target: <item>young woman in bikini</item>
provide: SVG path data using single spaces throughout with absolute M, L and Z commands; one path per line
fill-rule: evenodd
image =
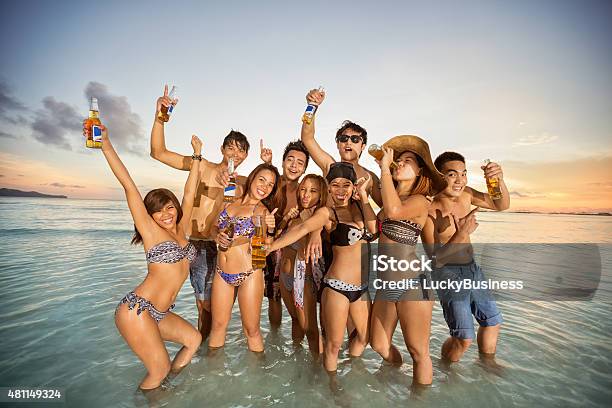
M 341 162 L 331 164 L 327 177 L 332 206 L 318 208 L 310 218 L 289 230 L 269 247 L 269 252 L 289 245 L 313 231 L 325 228 L 329 231 L 333 254 L 333 260 L 322 284 L 322 319 L 326 335 L 324 349 L 324 366 L 328 372 L 336 372 L 338 355 L 343 342 L 347 321 L 350 315 L 355 327 L 354 334 L 349 337 L 349 355 L 360 356 L 368 343 L 369 337 L 369 320 L 370 300 L 367 292 L 368 280 L 362 273 L 361 259 L 369 251 L 362 251 L 362 243 L 368 242 L 376 231 L 376 217 L 369 203 L 367 192 L 371 179 L 361 178 L 358 182 L 353 166 L 348 163 Z M 358 190 L 360 201 L 353 200 L 354 189 Z
M 142 390 L 157 388 L 171 370 L 177 372 L 188 364 L 201 343 L 201 334 L 192 325 L 171 311 L 176 297 L 189 273 L 189 262 L 195 257 L 195 250 L 185 236 L 186 223 L 189 222 L 198 178 L 202 142 L 194 135 L 191 141 L 194 153 L 190 172 L 185 186 L 182 206 L 175 195 L 167 189 L 156 189 L 149 192 L 143 200 L 137 187 L 111 144 L 105 127 L 102 125 L 102 151 L 112 171 L 124 189 L 128 205 L 134 222 L 135 232 L 132 244 L 143 244 L 149 270 L 143 282 L 121 300 L 115 311 L 115 323 L 120 333 L 145 366 L 147 374 L 140 384 Z M 171 363 L 164 341 L 176 342 L 183 345 Z M 92 130 L 84 127 L 83 132 L 86 136 Z
M 251 240 L 256 231 L 255 217 L 260 217 L 267 227 L 267 243 L 273 239 L 275 226 L 274 215 L 278 209 L 271 210 L 271 203 L 275 202 L 280 176 L 275 166 L 265 163 L 256 166 L 247 178 L 244 196 L 225 207 L 219 215 L 216 230 L 216 240 L 219 246 L 227 249 L 218 253 L 216 273 L 213 280 L 212 293 L 212 325 L 209 340 L 209 348 L 214 349 L 224 346 L 233 305 L 236 297 L 239 303 L 243 329 L 247 340 L 249 351 L 260 352 L 264 350 L 263 340 L 260 330 L 260 317 L 264 291 L 264 282 L 262 269 L 253 269 L 251 253 Z M 225 231 L 233 224 L 233 238 L 229 238 Z

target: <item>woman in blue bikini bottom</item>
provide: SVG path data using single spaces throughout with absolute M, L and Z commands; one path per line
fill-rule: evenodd
M 218 217 L 216 239 L 218 244 L 229 248 L 225 251 L 219 251 L 217 257 L 217 271 L 213 280 L 211 301 L 212 315 L 212 323 L 209 341 L 209 348 L 214 349 L 224 346 L 227 329 L 231 318 L 233 305 L 236 297 L 240 306 L 241 319 L 249 350 L 257 352 L 263 351 L 263 340 L 260 330 L 260 318 L 264 289 L 263 269 L 253 269 L 251 254 L 251 239 L 254 235 L 256 229 L 253 219 L 254 215 L 263 217 L 269 232 L 273 234 L 275 223 L 271 205 L 276 194 L 279 177 L 278 170 L 273 166 L 265 163 L 256 167 L 247 178 L 245 193 L 241 199 L 235 201 L 222 210 Z M 229 239 L 224 231 L 233 224 L 233 238 Z

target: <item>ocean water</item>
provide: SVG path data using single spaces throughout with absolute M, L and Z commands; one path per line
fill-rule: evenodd
M 570 243 L 599 243 L 602 266 L 601 281 L 592 301 L 562 301 L 498 302 L 505 319 L 496 355 L 500 368 L 493 369 L 480 362 L 476 347 L 471 348 L 460 363 L 449 366 L 440 361 L 439 350 L 448 333 L 439 304 L 434 307 L 431 342 L 434 371 L 433 386 L 420 390 L 412 390 L 412 364 L 399 330 L 393 336 L 406 361 L 400 368 L 388 367 L 370 347 L 359 359 L 349 359 L 345 349 L 341 354 L 336 387 L 331 387 L 325 371 L 311 363 L 307 345 L 295 348 L 291 341 L 289 315 L 284 311 L 282 328 L 271 332 L 267 320 L 267 299 L 263 304 L 262 323 L 266 351 L 263 357 L 248 353 L 236 306 L 224 350 L 209 356 L 204 346 L 185 370 L 170 381 L 168 389 L 147 396 L 136 389 L 146 370 L 114 329 L 113 312 L 118 301 L 144 278 L 147 269 L 142 248 L 129 245 L 133 225 L 125 202 L 4 197 L 0 199 L 0 342 L 0 387 L 36 387 L 64 389 L 66 406 L 87 407 L 205 406 L 209 407 L 310 406 L 322 407 L 413 406 L 469 407 L 474 406 L 607 406 L 612 399 L 612 318 L 612 217 L 595 216 L 494 213 L 479 213 L 480 226 L 473 236 L 476 242 L 523 243 L 527 242 Z M 195 324 L 197 317 L 191 288 L 188 279 L 177 299 L 175 312 Z M 179 349 L 168 342 L 171 356 Z

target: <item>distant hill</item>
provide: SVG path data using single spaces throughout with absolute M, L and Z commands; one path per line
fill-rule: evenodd
M 69 198 L 64 195 L 53 195 L 45 194 L 33 191 L 29 191 L 29 192 L 13 189 L 4 188 L 0 188 L 0 196 L 23 197 L 29 197 L 52 198 Z

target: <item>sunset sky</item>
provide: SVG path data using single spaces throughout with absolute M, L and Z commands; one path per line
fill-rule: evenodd
M 67 195 L 72 198 L 122 198 L 122 192 L 99 151 L 85 148 L 80 129 L 91 96 L 99 97 L 102 122 L 109 127 L 110 136 L 141 191 L 164 186 L 180 193 L 187 174 L 162 165 L 148 156 L 148 140 L 157 98 L 166 83 L 178 85 L 180 101 L 166 131 L 168 148 L 190 155 L 189 137 L 195 132 L 204 142 L 204 155 L 214 162 L 220 159 L 219 144 L 232 127 L 248 135 L 253 149 L 240 171 L 244 175 L 259 162 L 259 138 L 273 149 L 277 165 L 286 142 L 298 138 L 307 90 L 323 84 L 328 95 L 317 116 L 317 137 L 322 146 L 337 157 L 333 136 L 343 120 L 350 119 L 366 127 L 371 143 L 382 143 L 396 134 L 417 134 L 429 142 L 434 157 L 445 150 L 456 150 L 467 156 L 472 186 L 485 189 L 479 162 L 487 158 L 501 163 L 512 197 L 512 210 L 571 211 L 612 211 L 612 3 L 605 1 L 553 1 L 377 2 L 367 1 L 255 2 L 71 2 L 27 1 L 3 3 L 0 30 L 0 187 Z M 377 169 L 375 162 L 364 155 L 366 167 Z M 319 172 L 313 162 L 308 171 Z

